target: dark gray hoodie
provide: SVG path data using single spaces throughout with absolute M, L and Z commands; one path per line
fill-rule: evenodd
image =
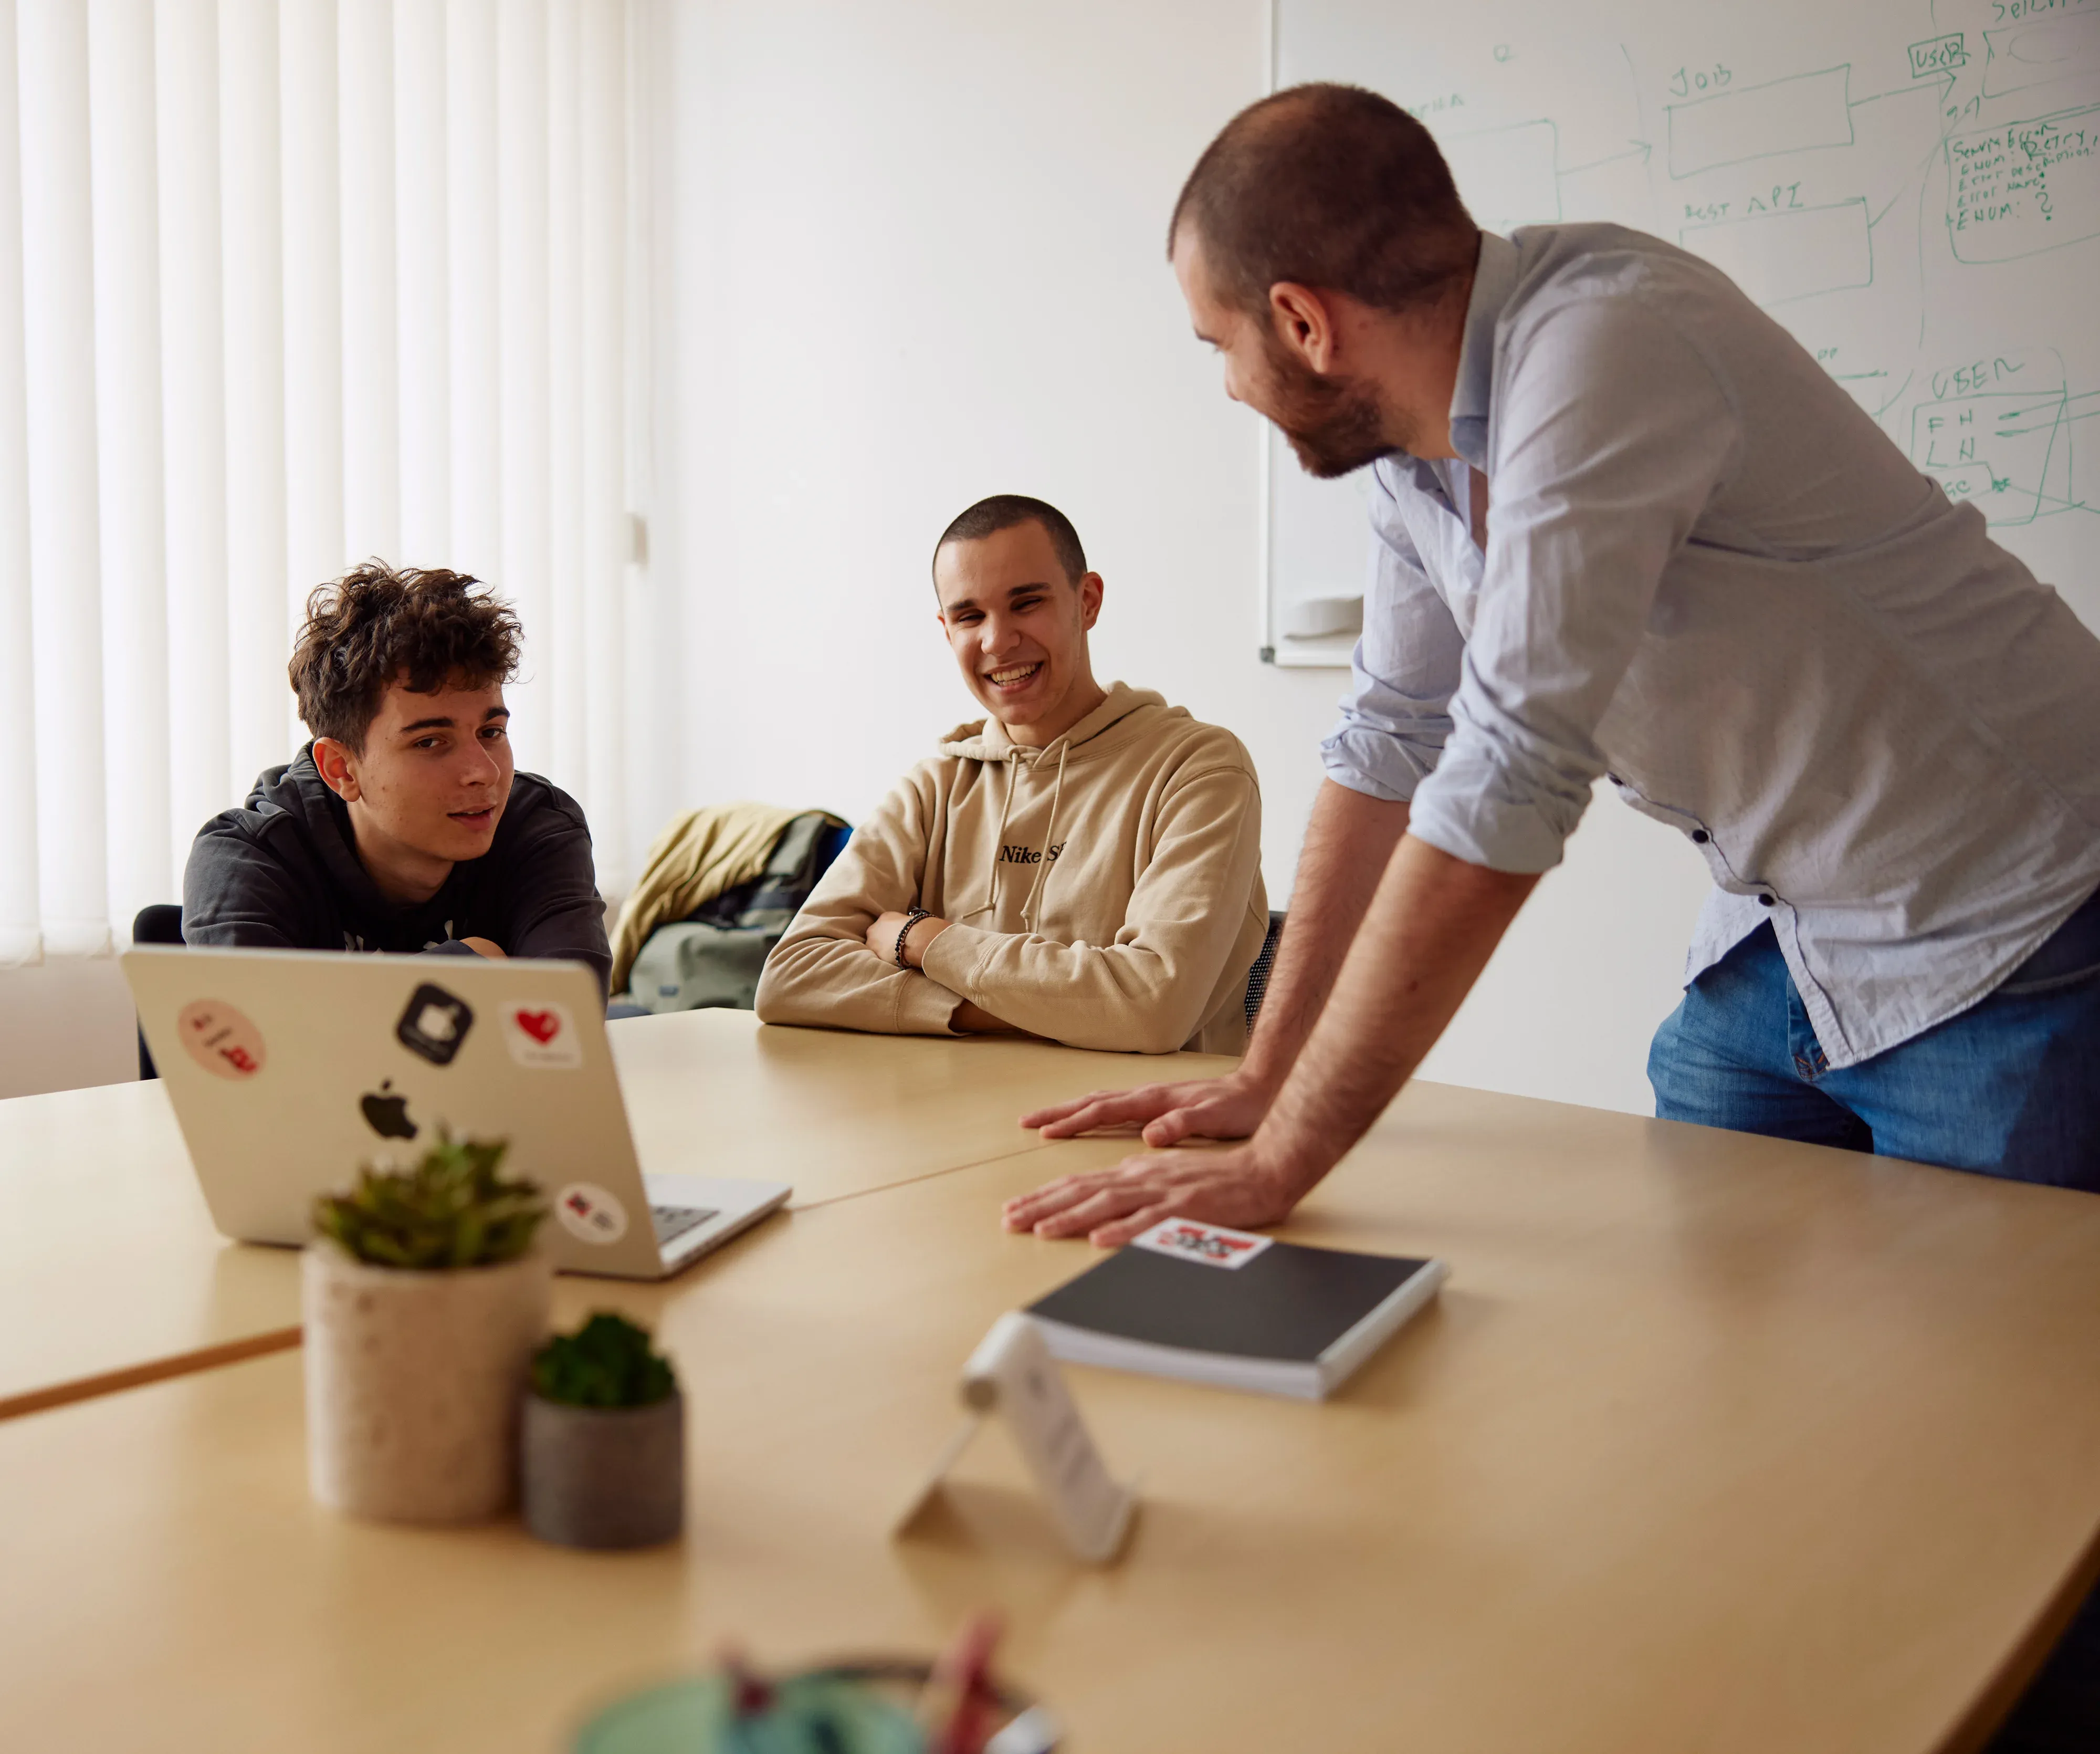
M 369 952 L 474 953 L 457 940 L 485 936 L 513 957 L 554 957 L 588 962 L 604 987 L 611 961 L 586 820 L 576 802 L 540 777 L 518 772 L 488 854 L 457 864 L 438 893 L 421 905 L 400 906 L 384 898 L 357 856 L 347 807 L 318 775 L 308 746 L 291 765 L 264 770 L 242 808 L 224 811 L 203 826 L 192 847 L 184 878 L 183 937 L 189 944 Z

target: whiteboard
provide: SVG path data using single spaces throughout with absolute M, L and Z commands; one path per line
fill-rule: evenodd
M 1979 504 L 1996 538 L 2100 627 L 2100 0 L 1516 0 L 1462 6 L 1403 0 L 1273 0 L 1273 83 L 1336 78 L 1377 89 L 1418 117 L 1435 135 L 1478 223 L 1496 232 L 1553 220 L 1612 220 L 1672 240 L 1719 266 L 1793 334 L 1949 495 Z M 1312 480 L 1273 432 L 1268 435 L 1264 654 L 1280 664 L 1346 664 L 1350 637 L 1293 638 L 1316 619 L 1310 600 L 1361 594 L 1369 561 L 1363 477 Z

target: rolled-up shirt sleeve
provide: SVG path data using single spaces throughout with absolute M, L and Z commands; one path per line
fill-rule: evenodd
M 1448 605 L 1431 583 L 1390 487 L 1375 468 L 1369 473 L 1372 546 L 1361 634 L 1352 654 L 1351 691 L 1341 703 L 1341 719 L 1321 746 L 1326 775 L 1348 789 L 1389 802 L 1407 802 L 1437 763 L 1453 724 L 1448 707 L 1460 680 L 1464 643 Z
M 1540 873 L 1556 864 L 1606 765 L 1594 737 L 1645 630 L 1661 574 L 1739 456 L 1740 421 L 1701 352 L 1643 298 L 1621 296 L 1586 299 L 1553 309 L 1504 340 L 1492 444 L 1489 538 L 1477 606 L 1450 708 L 1451 730 L 1440 760 L 1414 797 L 1410 832 L 1458 859 L 1507 873 Z

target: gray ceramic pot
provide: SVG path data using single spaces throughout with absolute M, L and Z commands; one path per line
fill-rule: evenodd
M 523 1518 L 531 1533 L 553 1544 L 607 1550 L 655 1544 L 676 1538 L 682 1527 L 684 1491 L 684 1403 L 680 1393 L 664 1401 L 638 1408 L 602 1409 L 561 1404 L 528 1394 L 522 1425 L 521 1469 Z

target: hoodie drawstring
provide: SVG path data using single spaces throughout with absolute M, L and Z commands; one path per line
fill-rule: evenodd
M 1039 928 L 1031 917 L 1031 910 L 1037 901 L 1039 892 L 1047 890 L 1045 880 L 1052 859 L 1056 824 L 1066 762 L 1070 746 L 1069 740 L 1061 740 L 1060 759 L 1044 838 L 1043 852 L 1022 909 L 1021 922 L 1024 931 L 1033 932 Z
M 1038 929 L 1031 912 L 1045 886 L 1070 746 L 1070 740 L 1061 740 L 1059 760 L 1042 855 L 1021 912 L 1023 931 L 1033 931 Z M 984 912 L 995 921 L 1004 861 L 1005 835 L 1019 784 L 1021 750 L 1010 747 L 1004 760 L 1009 776 L 995 837 L 995 849 Z
M 995 837 L 995 847 L 985 912 L 995 921 L 1004 846 L 1004 838 L 1017 786 L 1018 748 L 1010 748 L 1005 758 L 1008 776 L 1004 800 Z

